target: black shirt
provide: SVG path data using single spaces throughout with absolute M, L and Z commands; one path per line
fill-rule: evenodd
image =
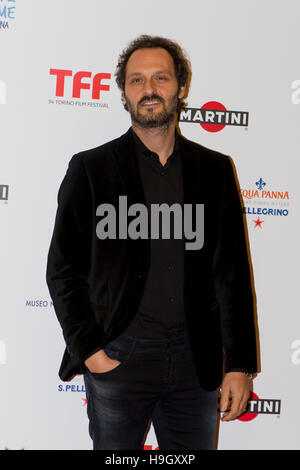
M 183 296 L 184 272 L 184 238 L 174 238 L 174 220 L 170 209 L 170 237 L 163 240 L 161 230 L 162 224 L 160 223 L 160 233 L 158 239 L 151 239 L 151 204 L 159 204 L 166 203 L 169 207 L 176 203 L 181 204 L 181 213 L 183 209 L 183 191 L 181 161 L 178 142 L 177 133 L 175 139 L 175 144 L 173 152 L 164 166 L 160 163 L 158 155 L 148 149 L 131 128 L 131 136 L 133 140 L 140 171 L 149 217 L 148 232 L 151 250 L 151 262 L 145 287 L 137 315 L 127 329 L 125 333 L 134 337 L 160 339 L 179 334 L 183 332 L 185 328 L 184 301 Z
M 183 289 L 184 283 L 184 239 L 159 239 L 150 239 L 151 255 L 151 263 L 143 295 L 140 304 L 138 313 L 124 333 L 140 338 L 161 339 L 186 332 Z M 164 166 L 160 163 L 158 155 L 148 149 L 142 142 L 131 128 L 131 137 L 134 143 L 147 205 L 148 213 L 150 213 L 151 203 L 161 204 L 165 202 L 169 205 L 180 203 L 183 210 L 183 189 L 181 159 L 177 132 L 175 136 L 175 145 L 172 153 Z M 227 370 L 227 372 L 252 372 L 238 368 Z

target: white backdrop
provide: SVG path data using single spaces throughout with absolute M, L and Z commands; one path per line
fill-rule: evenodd
M 55 218 L 58 188 L 73 154 L 99 145 L 124 133 L 130 125 L 129 115 L 124 111 L 114 77 L 118 55 L 130 40 L 142 33 L 164 35 L 179 42 L 187 52 L 192 62 L 193 76 L 187 106 L 198 109 L 210 102 L 209 109 L 223 107 L 230 111 L 248 113 L 248 126 L 226 125 L 220 130 L 200 125 L 199 120 L 180 122 L 181 131 L 187 138 L 232 156 L 242 191 L 250 241 L 257 300 L 262 372 L 255 381 L 251 411 L 246 420 L 220 424 L 218 449 L 299 449 L 300 327 L 298 302 L 299 228 L 299 144 L 300 112 L 299 25 L 300 5 L 298 0 L 214 0 L 162 1 L 112 0 L 105 2 L 94 0 L 0 0 L 0 280 L 0 449 L 91 449 L 83 381 L 81 376 L 68 383 L 60 382 L 58 371 L 64 344 L 45 281 L 46 259 Z M 91 86 L 82 89 L 79 98 L 72 97 L 73 77 L 79 71 L 90 72 L 81 81 Z M 105 86 L 98 99 L 92 96 L 93 77 L 99 73 L 112 74 L 100 82 Z M 63 96 L 57 96 L 57 76 L 50 73 L 51 69 L 68 71 L 64 81 Z M 157 445 L 155 435 L 151 427 L 145 445 L 154 449 Z

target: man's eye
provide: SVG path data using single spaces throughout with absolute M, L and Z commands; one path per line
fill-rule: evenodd
M 167 77 L 163 76 L 159 76 L 157 77 L 159 81 L 163 81 L 167 80 Z

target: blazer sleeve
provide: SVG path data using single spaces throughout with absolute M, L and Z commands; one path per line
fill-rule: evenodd
M 53 233 L 50 245 L 47 262 L 46 279 L 56 314 L 62 328 L 68 351 L 73 361 L 81 366 L 90 355 L 102 348 L 102 343 L 104 336 L 104 331 L 96 321 L 89 299 L 89 286 L 88 279 L 90 268 L 92 237 L 92 223 L 93 219 L 92 208 L 92 194 L 85 168 L 79 155 L 74 155 L 70 161 L 67 171 L 58 192 L 58 204 Z
M 213 263 L 213 276 L 216 295 L 220 308 L 222 334 L 224 354 L 224 368 L 225 372 L 235 369 L 256 372 L 257 367 L 256 329 L 255 324 L 254 301 L 245 229 L 239 193 L 232 165 L 229 158 L 224 156 L 223 162 L 224 184 L 218 223 L 217 243 Z

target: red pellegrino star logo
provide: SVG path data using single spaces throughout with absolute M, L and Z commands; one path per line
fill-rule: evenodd
M 253 220 L 254 224 L 255 224 L 254 228 L 258 227 L 262 228 L 262 223 L 265 221 L 261 220 L 260 220 L 259 216 L 256 220 Z

